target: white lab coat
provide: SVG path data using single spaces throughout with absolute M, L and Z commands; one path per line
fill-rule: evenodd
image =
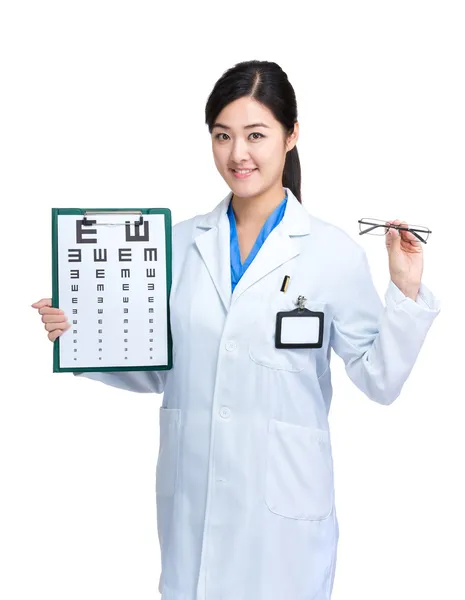
M 160 586 L 163 600 L 329 600 L 333 585 L 339 529 L 334 502 L 333 466 L 328 417 L 332 394 L 330 363 L 331 348 L 343 359 L 348 376 L 369 399 L 387 406 L 397 398 L 415 362 L 431 324 L 440 311 L 440 302 L 423 283 L 416 303 L 405 296 L 390 280 L 383 305 L 373 283 L 364 249 L 343 230 L 311 215 L 287 187 L 288 203 L 281 223 L 272 231 L 231 295 L 229 221 L 226 213 L 231 193 L 210 213 L 183 221 L 173 227 L 173 274 L 170 304 L 173 345 L 173 367 L 170 371 L 83 373 L 89 378 L 132 391 L 165 393 L 160 411 L 160 447 L 156 477 L 157 516 L 162 563 Z M 276 349 L 274 343 L 276 312 L 295 309 L 294 300 L 302 293 L 307 299 L 307 308 L 325 312 L 323 348 L 311 349 Z M 280 291 L 285 274 L 291 277 L 286 294 Z

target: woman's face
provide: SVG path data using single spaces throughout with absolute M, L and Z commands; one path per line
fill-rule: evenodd
M 217 117 L 212 130 L 212 147 L 215 163 L 219 172 L 235 195 L 239 197 L 247 197 L 256 196 L 275 186 L 282 186 L 282 175 L 287 151 L 294 147 L 298 138 L 298 123 L 295 124 L 294 134 L 288 138 L 288 142 L 285 147 L 285 136 L 282 125 L 274 117 L 269 109 L 252 98 L 242 97 L 226 106 Z M 233 169 L 253 169 L 252 173 L 246 176 L 238 177 L 234 174 Z

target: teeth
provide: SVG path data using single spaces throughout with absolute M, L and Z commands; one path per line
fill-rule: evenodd
M 246 173 L 252 172 L 255 169 L 251 169 L 249 170 L 234 170 L 235 172 L 243 174 Z

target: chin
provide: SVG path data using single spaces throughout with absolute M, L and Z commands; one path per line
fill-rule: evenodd
M 252 187 L 236 185 L 235 186 L 233 182 L 230 187 L 236 197 L 245 198 L 249 198 L 257 196 L 261 193 L 261 187 L 256 186 Z
M 237 196 L 245 197 L 258 195 L 265 187 L 262 181 L 257 181 L 239 180 L 229 173 L 226 180 L 230 188 L 235 192 Z

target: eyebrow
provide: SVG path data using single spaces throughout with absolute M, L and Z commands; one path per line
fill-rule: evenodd
M 258 123 L 254 123 L 249 125 L 244 126 L 244 129 L 248 129 L 258 127 L 262 127 L 269 128 L 269 126 L 263 123 L 259 122 Z M 220 123 L 215 123 L 212 128 L 213 129 L 216 127 L 229 130 L 231 129 L 230 127 L 224 124 Z

